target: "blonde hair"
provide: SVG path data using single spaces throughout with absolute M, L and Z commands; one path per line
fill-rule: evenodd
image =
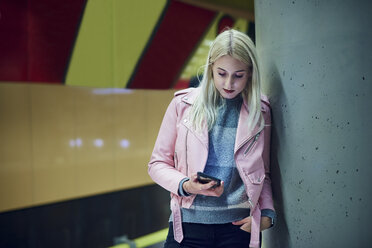
M 248 66 L 252 71 L 251 81 L 247 83 L 245 89 L 241 92 L 242 96 L 246 101 L 249 107 L 249 112 L 247 124 L 247 128 L 251 131 L 258 125 L 261 130 L 264 126 L 264 120 L 261 111 L 261 100 L 260 77 L 255 46 L 251 39 L 245 34 L 239 31 L 232 29 L 228 29 L 219 34 L 211 45 L 205 67 L 203 77 L 199 85 L 200 93 L 196 99 L 190 113 L 190 119 L 192 120 L 194 127 L 198 130 L 202 129 L 203 125 L 207 125 L 209 131 L 212 128 L 216 120 L 217 114 L 217 109 L 222 99 L 213 82 L 212 67 L 215 61 L 221 57 L 227 55 L 239 60 Z

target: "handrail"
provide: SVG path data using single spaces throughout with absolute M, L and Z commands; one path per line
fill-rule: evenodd
M 144 248 L 149 246 L 160 242 L 165 240 L 168 232 L 168 228 L 167 228 L 160 230 L 150 234 L 145 235 L 141 237 L 137 238 L 133 240 L 136 248 Z M 111 248 L 130 248 L 132 247 L 128 244 L 119 244 L 114 246 L 108 247 Z

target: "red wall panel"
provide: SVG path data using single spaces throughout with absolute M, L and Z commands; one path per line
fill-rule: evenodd
M 58 0 L 5 0 L 0 3 L 1 18 L 0 21 L 0 32 L 1 36 L 0 43 L 0 81 L 23 81 L 36 82 L 63 83 L 65 71 L 68 64 L 85 4 L 86 0 L 66 0 L 62 1 Z
M 165 11 L 164 16 L 154 34 L 136 68 L 128 85 L 129 88 L 164 89 L 172 88 L 189 56 L 195 48 L 212 21 L 216 13 L 212 11 L 207 10 L 196 7 L 177 1 L 170 1 L 168 7 Z
M 28 4 L 27 0 L 21 0 L 13 1 L 10 0 L 6 1 L 0 1 L 0 74 L 0 81 L 26 81 L 28 77 L 27 72 L 28 57 L 27 48 L 28 41 L 27 28 L 27 8 Z

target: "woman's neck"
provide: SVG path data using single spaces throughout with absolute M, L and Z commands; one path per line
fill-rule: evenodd
M 229 99 L 225 98 L 223 98 L 223 102 L 228 105 L 234 104 L 238 104 L 242 101 L 242 97 L 241 94 L 239 94 L 233 98 Z

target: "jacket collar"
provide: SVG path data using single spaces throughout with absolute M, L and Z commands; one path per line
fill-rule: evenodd
M 186 89 L 179 91 L 175 93 L 175 96 L 183 94 L 182 98 L 180 99 L 184 102 L 188 104 L 193 105 L 194 102 L 200 91 L 200 88 L 190 88 Z
M 252 131 L 247 130 L 247 123 L 249 112 L 249 107 L 247 102 L 244 97 L 243 101 L 238 122 L 234 152 L 235 152 L 252 137 L 259 131 L 259 127 L 257 127 Z M 182 94 L 182 101 L 188 104 L 192 105 L 194 102 L 200 91 L 200 88 L 188 88 L 175 93 L 176 96 Z M 198 137 L 204 144 L 208 144 L 208 131 L 206 127 L 201 133 L 195 132 Z M 269 104 L 267 96 L 261 95 L 261 112 L 266 112 L 267 111 L 263 104 Z

